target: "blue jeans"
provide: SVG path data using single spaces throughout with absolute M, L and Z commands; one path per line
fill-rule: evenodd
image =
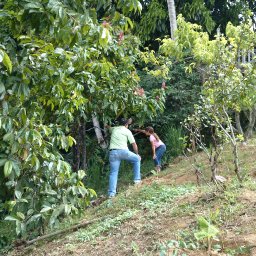
M 154 161 L 155 166 L 161 166 L 161 161 L 162 157 L 166 150 L 166 146 L 165 145 L 161 145 L 155 150 L 156 158 L 155 157 Z
M 110 151 L 109 156 L 110 165 L 109 186 L 108 195 L 111 196 L 115 196 L 116 192 L 117 182 L 119 169 L 121 161 L 121 160 L 125 160 L 133 164 L 133 179 L 135 183 L 140 182 L 141 178 L 140 171 L 140 157 L 127 149 L 115 149 Z

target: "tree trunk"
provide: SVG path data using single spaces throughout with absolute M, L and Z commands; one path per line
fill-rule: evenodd
M 238 150 L 237 143 L 235 143 L 234 145 L 233 143 L 233 148 L 234 162 L 235 170 L 234 170 L 236 174 L 239 181 L 241 182 L 242 180 L 240 173 L 239 158 L 238 154 Z
M 78 119 L 78 121 L 74 123 L 72 131 L 72 135 L 76 141 L 76 145 L 73 146 L 73 167 L 74 171 L 78 171 L 80 166 L 81 157 L 80 150 L 81 146 L 80 145 L 81 141 L 80 134 L 80 122 Z
M 245 141 L 246 141 L 250 138 L 252 137 L 253 131 L 254 126 L 256 121 L 256 106 L 252 106 L 254 107 L 250 110 L 249 114 L 249 118 L 248 119 L 249 123 L 245 133 Z
M 212 181 L 216 182 L 217 170 L 218 164 L 218 160 L 221 152 L 221 148 L 223 148 L 219 146 L 218 136 L 217 136 L 215 127 L 212 127 L 211 130 L 212 141 L 212 145 L 210 155 L 210 162 L 212 177 Z
M 80 135 L 81 133 L 81 162 L 80 169 L 85 170 L 87 169 L 87 159 L 86 161 L 87 157 L 86 144 L 86 124 L 84 119 L 81 124 Z
M 72 136 L 74 137 L 76 141 L 76 145 L 73 146 L 73 167 L 74 171 L 78 171 L 80 169 L 86 170 L 87 168 L 86 145 L 85 141 L 86 141 L 85 135 L 86 137 L 86 124 L 85 120 L 81 119 L 83 120 L 79 120 L 73 124 Z
M 237 111 L 235 111 L 235 117 L 236 127 L 239 134 L 244 135 L 244 133 L 241 125 L 240 118 L 240 113 Z
M 170 25 L 171 38 L 174 40 L 175 40 L 175 32 L 177 29 L 177 21 L 176 17 L 175 4 L 174 0 L 167 0 L 168 10 Z
M 107 148 L 107 144 L 102 133 L 99 122 L 97 116 L 93 115 L 92 118 L 94 128 L 96 136 L 98 140 L 99 145 L 100 143 L 101 148 L 105 149 Z
M 239 162 L 238 147 L 236 137 L 234 131 L 233 126 L 231 122 L 227 112 L 224 106 L 223 105 L 223 110 L 225 115 L 227 119 L 227 123 L 229 127 L 231 135 L 230 133 L 230 135 L 231 143 L 233 147 L 233 151 L 234 161 L 235 170 L 234 170 L 236 174 L 239 181 L 241 182 L 242 180 L 240 172 L 241 172 Z

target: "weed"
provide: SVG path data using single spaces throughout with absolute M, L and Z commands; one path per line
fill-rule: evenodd
M 131 242 L 131 246 L 133 254 L 137 256 L 138 255 L 140 255 L 139 251 L 139 247 L 137 243 L 133 241 Z
M 243 184 L 245 187 L 253 191 L 256 191 L 256 180 L 251 178 L 248 178 Z M 256 172 L 255 173 L 256 175 Z
M 186 249 L 188 248 L 187 244 L 183 241 L 181 240 L 175 241 L 177 240 L 171 240 L 164 244 L 160 244 L 159 248 L 160 252 L 160 256 L 187 256 L 187 254 L 181 250 Z
M 122 223 L 128 219 L 132 218 L 137 212 L 137 210 L 129 210 L 121 214 L 116 217 L 112 218 L 107 218 L 107 219 L 92 226 L 85 230 L 82 230 L 78 232 L 78 239 L 84 242 L 84 241 L 88 241 L 93 240 L 97 237 L 101 235 L 103 233 L 116 228 L 122 224 Z
M 194 230 L 192 229 L 193 230 L 189 229 L 191 230 L 183 230 L 179 231 L 178 235 L 177 236 L 177 241 L 179 241 L 180 245 L 184 247 L 182 248 L 186 248 L 191 250 L 195 250 L 201 247 L 200 246 L 199 241 L 195 240 L 194 234 Z
M 163 208 L 163 207 L 171 202 L 173 202 L 177 197 L 182 196 L 195 191 L 195 187 L 190 185 L 185 185 L 177 187 L 163 186 L 161 187 L 156 190 L 152 191 L 153 186 L 149 188 L 145 187 L 142 189 L 141 193 L 145 193 L 146 191 L 147 193 L 150 197 L 144 200 L 140 203 L 140 206 L 144 209 L 155 210 L 159 208 Z
M 199 241 L 207 241 L 208 249 L 209 252 L 211 249 L 212 241 L 220 231 L 213 225 L 212 225 L 210 221 L 207 221 L 204 217 L 200 216 L 199 218 L 198 216 L 198 231 L 194 233 L 195 238 Z
M 165 127 L 164 128 L 165 132 L 164 137 L 163 139 L 167 147 L 167 150 L 164 156 L 164 161 L 166 162 L 170 162 L 171 158 L 172 157 L 176 157 L 180 155 L 181 155 L 186 145 L 186 140 L 185 140 L 183 132 L 181 128 L 178 128 L 167 126 Z
M 74 254 L 76 250 L 76 246 L 74 244 L 68 243 L 69 244 L 65 244 L 65 248 L 68 252 L 70 254 Z
M 190 215 L 194 213 L 195 209 L 194 205 L 193 205 L 190 203 L 187 203 L 179 205 L 175 208 L 173 208 L 172 212 L 172 216 L 184 216 L 188 214 Z
M 226 254 L 228 256 L 248 255 L 249 254 L 251 250 L 250 247 L 246 246 L 241 246 L 236 248 L 230 249 L 225 249 L 224 251 Z

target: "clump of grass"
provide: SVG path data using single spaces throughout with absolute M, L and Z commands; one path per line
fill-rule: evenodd
M 251 252 L 251 248 L 247 246 L 243 246 L 245 245 L 242 246 L 238 246 L 240 247 L 230 249 L 230 248 L 224 250 L 227 255 L 237 256 L 242 255 L 247 255 Z
M 173 187 L 167 186 L 162 186 L 157 189 L 158 190 L 154 190 L 154 186 L 153 186 L 149 188 L 146 187 L 142 189 L 141 193 L 146 195 L 149 198 L 145 198 L 142 202 L 141 200 L 140 205 L 143 209 L 147 208 L 145 209 L 155 210 L 159 208 L 163 209 L 166 204 L 168 204 L 168 205 L 173 202 L 175 203 L 175 199 L 180 196 L 183 196 L 190 193 L 194 192 L 196 189 L 196 187 L 192 185 L 184 185 L 182 186 L 176 186 L 178 187 L 172 186 Z M 142 196 L 139 197 L 142 198 Z
M 89 227 L 88 229 L 79 231 L 78 235 L 77 236 L 79 240 L 83 242 L 85 241 L 89 241 L 93 240 L 97 237 L 101 235 L 103 233 L 116 228 L 120 226 L 121 224 L 127 220 L 132 218 L 137 212 L 137 210 L 130 210 L 130 209 L 121 214 L 116 217 L 112 218 L 110 217 L 96 224 Z

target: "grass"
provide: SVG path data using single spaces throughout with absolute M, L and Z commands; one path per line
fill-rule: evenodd
M 79 231 L 77 236 L 79 240 L 83 242 L 88 241 L 94 240 L 95 238 L 99 236 L 103 233 L 111 230 L 116 228 L 126 221 L 133 217 L 136 213 L 138 211 L 134 210 L 128 210 L 121 214 L 116 217 L 109 217 L 105 220 L 98 223 L 89 227 L 88 229 Z
M 108 164 L 106 164 L 106 168 L 103 172 L 102 170 L 102 166 L 96 162 L 90 166 L 90 173 L 88 178 L 86 182 L 86 185 L 96 191 L 98 195 L 106 195 L 108 188 L 108 184 L 109 168 Z M 118 192 L 124 191 L 129 185 L 133 183 L 133 175 L 132 164 L 129 163 L 125 161 L 122 161 L 120 166 L 118 178 Z M 142 178 L 144 178 L 149 175 L 150 175 L 152 170 L 154 170 L 154 167 L 153 160 L 145 159 L 146 160 L 142 160 L 141 169 L 141 174 Z M 106 158 L 105 161 L 109 161 Z

